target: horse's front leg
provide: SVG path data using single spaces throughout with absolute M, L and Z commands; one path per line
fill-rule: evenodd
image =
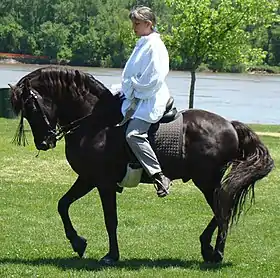
M 98 187 L 98 188 L 102 204 L 104 214 L 104 218 L 107 231 L 109 239 L 109 252 L 101 259 L 101 263 L 103 263 L 107 265 L 114 265 L 119 259 L 119 251 L 117 237 L 117 229 L 118 221 L 117 216 L 116 193 L 115 186 L 102 186 L 102 185 Z
M 70 242 L 74 251 L 77 252 L 80 257 L 82 257 L 84 253 L 87 246 L 87 242 L 86 239 L 78 235 L 71 222 L 69 215 L 69 208 L 71 204 L 77 200 L 85 195 L 92 190 L 93 186 L 89 181 L 86 181 L 79 177 L 78 178 L 68 192 L 59 200 L 58 205 L 58 211 L 61 217 L 64 226 L 65 232 L 67 238 Z

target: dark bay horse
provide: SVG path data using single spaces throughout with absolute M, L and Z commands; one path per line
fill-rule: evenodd
M 117 224 L 116 185 L 124 177 L 129 159 L 124 134 L 124 127 L 114 127 L 123 119 L 120 111 L 121 99 L 118 95 L 114 95 L 100 82 L 90 75 L 74 69 L 58 67 L 47 67 L 33 71 L 22 78 L 15 86 L 11 86 L 11 103 L 16 114 L 21 113 L 21 119 L 17 135 L 19 144 L 24 134 L 23 117 L 27 119 L 31 127 L 37 150 L 47 150 L 55 147 L 56 141 L 61 134 L 65 139 L 65 151 L 67 160 L 73 169 L 79 176 L 70 189 L 58 202 L 58 210 L 62 220 L 67 238 L 70 242 L 74 251 L 82 257 L 87 245 L 86 239 L 78 235 L 71 222 L 68 211 L 71 204 L 88 193 L 96 187 L 99 192 L 103 207 L 105 223 L 109 239 L 109 252 L 100 260 L 104 263 L 110 265 L 119 260 L 119 253 L 117 235 Z M 249 193 L 254 190 L 255 182 L 267 176 L 273 168 L 274 164 L 268 150 L 253 131 L 241 122 L 236 121 L 230 122 L 218 115 L 206 111 L 193 109 L 182 112 L 183 123 L 182 146 L 184 155 L 181 160 L 180 170 L 168 164 L 163 165 L 163 172 L 173 179 L 181 179 L 185 182 L 191 179 L 204 195 L 206 200 L 213 212 L 213 218 L 200 236 L 201 252 L 204 261 L 211 262 L 221 262 L 224 255 L 224 249 L 229 225 L 238 218 Z M 215 247 L 211 245 L 212 235 L 217 227 L 218 230 Z

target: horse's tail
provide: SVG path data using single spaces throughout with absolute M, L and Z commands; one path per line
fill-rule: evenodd
M 232 161 L 231 168 L 229 172 L 223 180 L 221 189 L 217 190 L 215 196 L 216 210 L 218 213 L 217 217 L 228 221 L 237 223 L 240 215 L 244 208 L 248 193 L 251 201 L 251 205 L 254 200 L 254 186 L 256 182 L 269 174 L 274 167 L 274 163 L 267 148 L 260 140 L 257 134 L 250 129 L 249 127 L 242 123 L 237 121 L 231 121 L 232 124 L 238 134 L 239 144 L 239 152 L 237 158 Z

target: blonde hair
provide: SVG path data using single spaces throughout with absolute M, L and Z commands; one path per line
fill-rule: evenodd
M 154 29 L 156 24 L 156 19 L 155 15 L 152 10 L 148 7 L 144 6 L 139 6 L 130 11 L 129 18 L 131 20 L 140 20 L 153 22 L 152 23 Z

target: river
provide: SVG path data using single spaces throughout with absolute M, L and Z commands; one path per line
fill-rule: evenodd
M 238 120 L 247 123 L 280 124 L 280 76 L 274 75 L 240 74 L 202 73 L 198 73 L 195 92 L 195 108 L 204 109 L 218 114 L 230 120 Z M 188 108 L 188 94 L 190 82 L 190 72 L 171 71 L 167 77 L 167 81 L 171 94 L 174 97 L 176 106 L 179 110 Z M 26 65 L 0 65 L 0 88 L 7 87 L 8 83 L 14 84 L 23 76 L 39 67 L 38 65 Z M 102 82 L 109 87 L 113 84 L 120 83 L 121 69 L 91 68 L 84 67 L 79 69 L 90 73 Z

